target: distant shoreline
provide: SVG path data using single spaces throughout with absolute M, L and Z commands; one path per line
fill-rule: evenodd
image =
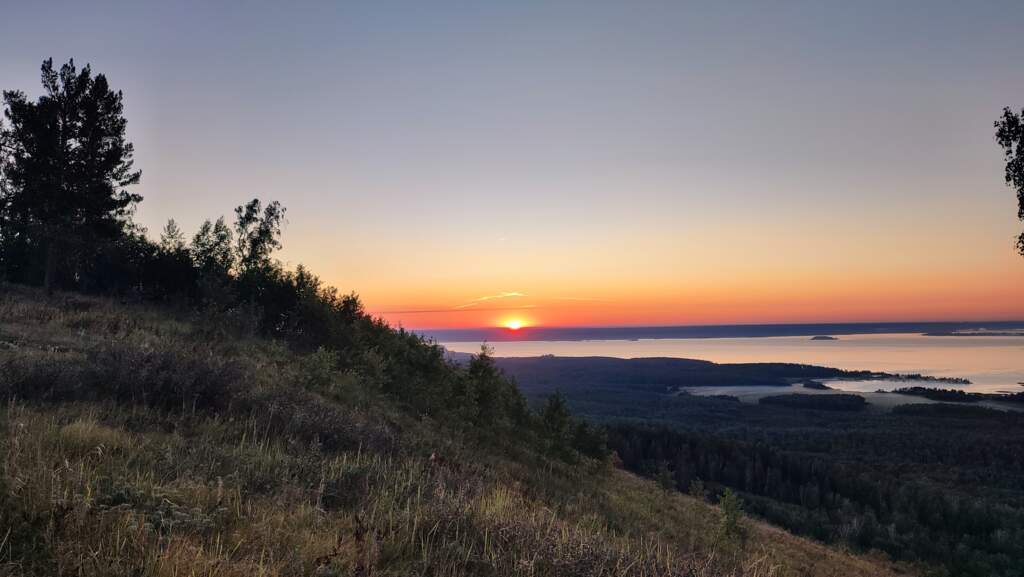
M 1024 329 L 1012 329 L 1010 330 L 961 330 L 924 333 L 923 336 L 950 337 L 1024 337 Z
M 574 341 L 665 339 L 757 338 L 764 337 L 812 337 L 821 335 L 900 334 L 918 334 L 928 336 L 972 335 L 987 336 L 1024 336 L 1024 321 L 966 321 L 960 322 L 840 323 L 788 324 L 708 325 L 630 327 L 525 327 L 515 331 L 501 328 L 447 329 L 420 329 L 411 332 L 442 342 Z

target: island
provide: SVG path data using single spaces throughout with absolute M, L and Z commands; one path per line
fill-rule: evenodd
M 818 335 L 813 337 L 809 340 L 816 341 L 834 341 L 839 340 L 837 337 L 825 335 Z
M 923 336 L 952 337 L 1024 337 L 1024 328 L 993 329 L 978 328 L 974 329 L 958 329 L 943 331 L 933 331 L 923 333 Z
M 998 394 L 970 392 L 954 389 L 939 389 L 924 387 L 912 386 L 895 389 L 891 393 L 920 397 L 939 402 L 968 403 L 973 403 L 981 401 L 999 401 L 1015 403 L 1024 403 L 1024 393 L 1006 393 Z M 881 390 L 877 392 L 886 392 Z
M 818 381 L 812 380 L 806 380 L 801 382 L 803 388 L 815 390 L 833 390 L 832 388 Z
M 872 373 L 867 377 L 861 380 L 878 380 L 901 381 L 916 381 L 934 383 L 940 383 L 960 385 L 969 385 L 973 383 L 968 379 L 957 377 L 939 377 L 914 373 L 905 374 L 901 373 L 888 373 L 880 372 L 878 373 Z

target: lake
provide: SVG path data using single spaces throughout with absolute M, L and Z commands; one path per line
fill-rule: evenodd
M 807 336 L 739 338 L 704 338 L 548 341 L 509 341 L 489 343 L 497 356 L 536 356 L 548 354 L 559 356 L 603 356 L 625 358 L 650 357 L 670 357 L 700 359 L 721 363 L 754 362 L 785 362 L 818 365 L 844 369 L 899 373 L 916 373 L 939 377 L 961 377 L 971 381 L 972 385 L 955 385 L 947 383 L 872 381 L 841 381 L 828 383 L 832 388 L 861 392 L 915 385 L 989 393 L 1024 391 L 1019 383 L 1024 381 L 1024 336 L 925 336 L 918 333 L 894 334 L 856 334 L 839 336 L 837 340 L 812 340 Z M 479 352 L 480 342 L 458 341 L 440 343 L 453 352 Z

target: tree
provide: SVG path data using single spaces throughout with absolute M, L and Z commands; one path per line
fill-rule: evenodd
M 54 71 L 52 58 L 42 63 L 41 78 L 44 94 L 33 103 L 21 91 L 4 91 L 3 98 L 8 127 L 3 130 L 4 158 L 3 217 L 3 245 L 5 265 L 14 264 L 20 269 L 20 280 L 38 280 L 37 262 L 44 262 L 43 283 L 49 291 L 58 283 L 58 274 L 64 272 L 64 280 L 82 282 L 89 260 L 101 250 L 125 235 L 125 226 L 133 207 L 142 197 L 128 192 L 127 187 L 140 182 L 141 172 L 133 169 L 133 146 L 125 137 L 126 121 L 123 115 L 122 93 L 111 90 L 104 74 L 93 75 L 88 65 L 79 71 L 72 60 Z
M 658 460 L 655 478 L 659 485 L 665 493 L 671 493 L 676 487 L 674 475 L 668 466 L 667 462 L 663 460 Z
M 168 220 L 161 234 L 160 241 L 160 248 L 167 253 L 176 253 L 184 251 L 185 247 L 184 235 L 173 218 Z
M 224 218 L 220 217 L 213 223 L 206 219 L 192 240 L 190 248 L 193 262 L 205 274 L 215 274 L 225 277 L 229 274 L 234 265 L 234 255 L 232 251 L 233 235 L 225 223 Z
M 1004 153 L 1005 167 L 1005 182 L 1016 190 L 1018 201 L 1018 218 L 1024 222 L 1024 108 L 1019 115 L 1007 107 L 1003 111 L 1002 117 L 993 124 L 996 129 L 996 138 Z M 1017 248 L 1021 255 L 1024 256 L 1024 231 L 1017 238 Z
M 722 514 L 721 524 L 720 528 L 723 535 L 729 538 L 743 537 L 744 529 L 742 523 L 742 501 L 730 488 L 726 488 L 719 501 Z
M 543 427 L 548 437 L 557 443 L 564 443 L 568 434 L 571 423 L 571 414 L 565 396 L 559 391 L 548 396 L 540 414 Z
M 516 387 L 495 363 L 492 350 L 486 345 L 482 345 L 480 353 L 472 358 L 466 370 L 470 389 L 470 398 L 473 414 L 471 418 L 476 425 L 494 430 L 511 427 L 519 423 L 527 412 L 525 401 Z
M 270 256 L 274 250 L 280 248 L 281 225 L 284 219 L 285 209 L 278 201 L 269 202 L 264 209 L 258 199 L 254 199 L 248 203 L 235 209 L 236 219 L 235 225 L 237 262 L 240 273 L 244 275 L 257 270 L 265 269 L 270 263 Z

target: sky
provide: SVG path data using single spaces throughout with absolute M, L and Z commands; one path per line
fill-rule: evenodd
M 1024 319 L 1024 261 L 1012 248 L 1020 229 L 1014 193 L 1005 186 L 992 124 L 1004 106 L 1024 107 L 1022 2 L 528 2 L 20 2 L 5 8 L 0 25 L 0 87 L 39 95 L 38 68 L 44 57 L 90 64 L 124 94 L 128 129 L 143 176 L 136 219 L 155 236 L 170 216 L 188 233 L 253 197 L 281 201 L 288 209 L 280 257 L 289 267 L 303 263 L 341 291 L 359 293 L 368 310 L 408 329 L 506 325 L 593 326 L 852 321 Z

